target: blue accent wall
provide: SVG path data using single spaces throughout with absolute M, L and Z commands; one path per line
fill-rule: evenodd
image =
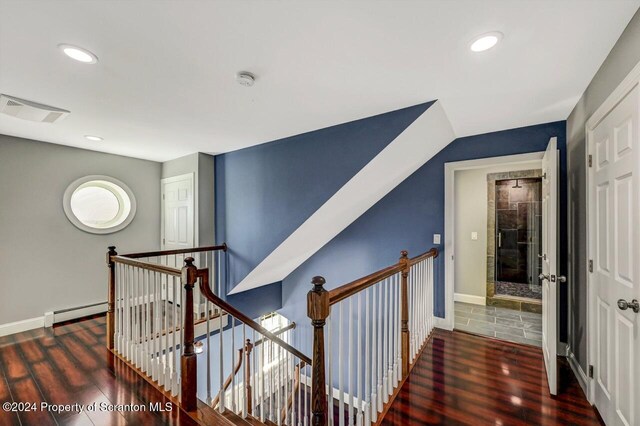
M 412 257 L 432 247 L 433 234 L 442 234 L 444 242 L 444 163 L 451 162 L 544 151 L 551 137 L 557 137 L 560 154 L 560 236 L 561 274 L 567 274 L 566 139 L 566 121 L 561 121 L 456 139 L 392 191 L 287 277 L 282 281 L 282 314 L 300 325 L 296 337 L 299 348 L 310 354 L 311 333 L 306 311 L 306 298 L 312 276 L 321 275 L 327 279 L 326 289 L 331 289 L 396 262 L 402 249 L 407 249 Z M 436 315 L 444 317 L 444 253 L 436 259 L 435 298 Z M 560 339 L 566 342 L 567 318 L 567 302 L 566 287 L 560 287 L 564 291 L 560 296 Z
M 217 156 L 215 160 L 216 218 L 216 239 L 218 243 L 225 242 L 229 245 L 226 266 L 226 284 L 228 292 L 350 179 L 426 110 L 433 102 L 415 106 L 279 140 L 253 147 Z M 279 284 L 269 288 L 279 290 Z

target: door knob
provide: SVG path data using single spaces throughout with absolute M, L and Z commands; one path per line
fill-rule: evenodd
M 546 275 L 542 273 L 537 277 L 542 281 L 543 280 L 549 280 L 549 275 Z
M 636 313 L 640 312 L 640 304 L 637 299 L 634 299 L 630 302 L 627 301 L 623 299 L 618 299 L 617 304 L 620 310 L 626 310 L 630 308 Z
M 566 276 L 561 275 L 557 277 L 558 281 L 562 283 L 568 282 L 567 281 L 567 280 Z

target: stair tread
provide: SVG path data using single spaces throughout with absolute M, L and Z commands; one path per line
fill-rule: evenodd
M 250 419 L 245 419 L 229 410 L 225 410 L 221 415 L 227 420 L 231 422 L 232 424 L 237 425 L 263 425 L 259 421 L 256 423 L 248 421 Z

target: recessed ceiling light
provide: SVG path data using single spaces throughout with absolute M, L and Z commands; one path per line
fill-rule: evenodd
M 98 62 L 97 56 L 91 52 L 85 49 L 79 47 L 66 44 L 61 44 L 57 46 L 69 57 L 77 61 L 88 64 L 94 64 Z
M 470 49 L 475 52 L 480 52 L 488 50 L 495 46 L 503 37 L 503 33 L 496 31 L 488 33 L 479 36 L 474 39 L 470 45 Z
M 96 142 L 104 140 L 103 139 L 103 138 L 98 136 L 90 135 L 85 135 L 84 137 L 88 140 L 92 141 L 96 141 Z

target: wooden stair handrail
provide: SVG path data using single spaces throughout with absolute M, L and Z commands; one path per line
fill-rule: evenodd
M 402 271 L 405 266 L 400 262 L 396 264 L 382 269 L 366 276 L 343 285 L 335 289 L 329 290 L 329 302 L 331 306 L 359 292 L 364 290 L 377 283 L 397 273 Z M 410 266 L 411 266 L 429 257 L 438 257 L 438 251 L 435 247 L 420 255 L 408 260 Z
M 223 384 L 222 391 L 218 393 L 214 399 L 212 400 L 211 407 L 215 408 L 218 403 L 220 399 L 220 395 L 225 392 L 233 381 L 233 377 L 237 374 L 241 367 L 243 362 L 243 354 L 244 348 L 241 348 L 237 350 L 238 352 L 238 359 L 235 366 L 233 370 L 225 380 Z
M 182 273 L 181 269 L 170 267 L 163 265 L 155 263 L 143 261 L 126 257 L 121 255 L 114 255 L 110 256 L 110 260 L 115 263 L 119 263 L 136 267 L 162 273 L 169 275 L 176 276 L 180 277 Z
M 200 280 L 200 290 L 202 295 L 212 303 L 217 306 L 223 311 L 239 320 L 246 325 L 261 334 L 301 360 L 309 364 L 313 364 L 310 358 L 292 346 L 282 340 L 276 335 L 268 330 L 240 311 L 220 298 L 211 291 L 208 281 L 208 269 L 198 269 L 198 277 Z
M 431 249 L 424 253 L 413 258 L 409 259 L 409 265 L 412 266 L 430 257 L 437 258 L 439 254 L 439 252 L 437 248 L 431 248 Z
M 225 242 L 220 245 L 207 246 L 182 249 L 165 250 L 146 252 L 132 253 L 123 255 L 124 257 L 133 258 L 155 257 L 162 256 L 178 254 L 188 254 L 209 251 L 214 251 L 221 250 L 226 252 L 228 248 Z

